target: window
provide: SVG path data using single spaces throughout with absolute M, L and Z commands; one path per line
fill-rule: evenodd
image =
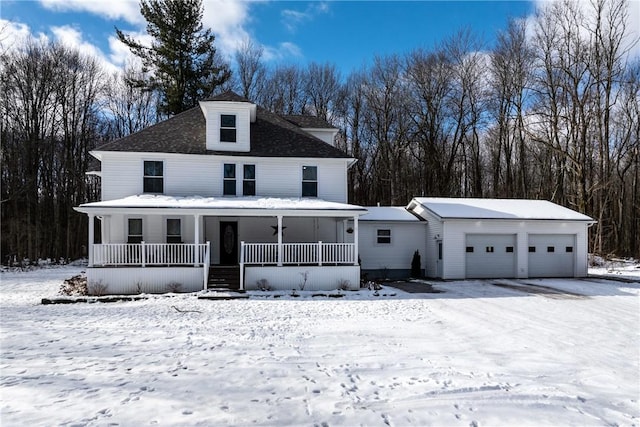
M 236 195 L 236 164 L 224 164 L 224 168 L 223 191 L 223 195 Z
M 486 248 L 486 252 L 489 253 L 493 253 L 494 251 L 494 247 L 492 246 L 487 246 Z
M 565 249 L 566 253 L 572 253 L 573 251 L 573 247 L 571 246 L 567 246 Z
M 530 253 L 535 253 L 536 251 L 536 247 L 534 246 L 529 246 L 528 251 Z
M 474 247 L 470 246 L 467 246 L 466 249 L 466 253 L 473 253 L 474 251 Z
M 163 161 L 144 161 L 144 165 L 143 190 L 144 193 L 163 193 Z
M 128 218 L 128 236 L 127 243 L 141 243 L 143 239 L 142 218 Z
M 438 260 L 442 260 L 443 250 L 443 246 L 442 242 L 438 242 Z
M 181 219 L 166 219 L 166 243 L 182 243 L 181 232 Z
M 547 248 L 547 252 L 550 253 L 556 252 L 555 251 L 555 250 L 554 246 L 548 246 Z
M 255 165 L 244 165 L 243 168 L 244 169 L 243 174 L 243 195 L 248 196 L 253 196 L 256 194 L 255 171 Z
M 391 230 L 389 229 L 378 229 L 377 232 L 377 243 L 380 244 L 390 244 L 391 242 Z
M 221 122 L 220 131 L 220 142 L 236 142 L 236 115 L 230 115 L 222 114 L 220 117 Z
M 303 166 L 302 175 L 302 197 L 317 197 L 317 166 Z
M 514 251 L 514 247 L 512 246 L 507 246 L 506 248 L 506 252 L 509 253 L 513 253 Z

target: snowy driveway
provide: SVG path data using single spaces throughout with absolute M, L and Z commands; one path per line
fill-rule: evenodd
M 375 297 L 367 290 L 341 298 L 266 298 L 263 294 L 241 301 L 204 301 L 188 296 L 104 304 L 39 305 L 40 298 L 54 296 L 62 280 L 78 272 L 77 267 L 0 274 L 1 337 L 0 418 L 2 426 L 27 425 L 368 425 L 640 425 L 640 284 L 597 280 L 540 280 L 527 283 L 586 296 L 582 298 L 554 298 L 484 281 L 451 282 L 434 285 L 444 293 L 415 295 L 393 290 L 394 297 Z

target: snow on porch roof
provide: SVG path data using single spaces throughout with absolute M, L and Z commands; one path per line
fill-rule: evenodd
M 383 207 L 379 206 L 370 207 L 366 207 L 368 213 L 360 217 L 360 221 L 370 221 L 409 222 L 418 222 L 421 220 L 404 207 L 388 206 Z
M 507 199 L 450 198 L 431 198 L 419 197 L 413 199 L 408 206 L 410 210 L 416 202 L 443 219 L 493 219 L 548 220 L 581 221 L 595 221 L 591 218 L 575 211 L 545 200 Z
M 105 209 L 137 209 L 150 209 L 223 210 L 277 211 L 338 211 L 355 213 L 359 215 L 366 213 L 366 209 L 360 206 L 321 200 L 313 198 L 299 198 L 253 197 L 212 197 L 192 196 L 182 197 L 163 195 L 155 195 L 145 194 L 130 196 L 120 199 L 82 204 L 77 210 L 83 212 Z

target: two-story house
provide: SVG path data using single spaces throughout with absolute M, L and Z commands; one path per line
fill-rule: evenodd
M 134 134 L 102 146 L 90 153 L 100 161 L 100 170 L 93 173 L 101 177 L 101 201 L 81 205 L 75 209 L 89 216 L 89 263 L 87 273 L 89 286 L 100 286 L 105 293 L 165 292 L 170 290 L 193 291 L 213 286 L 249 289 L 264 286 L 274 289 L 335 289 L 340 286 L 358 289 L 360 278 L 358 259 L 358 217 L 367 212 L 363 207 L 347 204 L 347 171 L 356 161 L 332 144 L 337 131 L 321 119 L 303 116 L 277 116 L 230 91 L 203 101 L 196 107 Z M 100 222 L 100 243 L 96 243 L 95 218 Z

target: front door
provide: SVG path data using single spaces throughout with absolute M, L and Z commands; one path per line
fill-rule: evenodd
M 233 265 L 238 264 L 238 253 L 237 230 L 237 222 L 224 222 L 220 221 L 220 264 L 225 265 Z

